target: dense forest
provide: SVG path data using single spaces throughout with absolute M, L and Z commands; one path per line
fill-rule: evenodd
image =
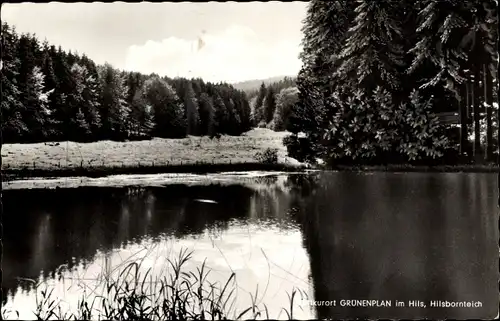
M 248 93 L 252 115 L 252 126 L 268 128 L 277 131 L 284 131 L 288 126 L 288 120 L 291 114 L 292 106 L 298 102 L 298 92 L 296 86 L 296 82 L 295 78 L 285 77 L 283 79 L 266 85 L 263 81 L 258 90 Z
M 3 143 L 69 140 L 79 141 L 148 139 L 152 137 L 179 138 L 188 135 L 238 135 L 254 127 L 264 127 L 279 131 L 286 130 L 293 133 L 284 140 L 290 156 L 299 160 L 314 163 L 321 160 L 329 164 L 349 163 L 372 164 L 422 162 L 426 164 L 495 162 L 499 158 L 498 59 L 498 8 L 494 0 L 468 1 L 445 0 L 391 1 L 387 0 L 329 1 L 312 0 L 309 4 L 302 31 L 302 68 L 296 78 L 287 78 L 245 92 L 225 83 L 209 83 L 199 79 L 170 78 L 118 70 L 109 64 L 98 65 L 89 58 L 38 40 L 35 35 L 17 34 L 14 27 L 2 23 L 2 123 Z
M 176 138 L 192 135 L 206 135 L 215 136 L 219 134 L 238 135 L 250 129 L 252 125 L 250 106 L 246 94 L 225 83 L 214 84 L 198 79 L 171 78 L 118 70 L 109 64 L 98 65 L 85 55 L 80 55 L 45 42 L 41 43 L 34 34 L 17 34 L 15 27 L 2 23 L 2 101 L 1 106 L 3 143 L 69 140 L 82 142 L 106 139 L 119 140 L 145 139 L 153 137 Z
M 309 4 L 303 27 L 303 49 L 301 55 L 303 66 L 297 78 L 298 102 L 293 106 L 287 129 L 295 134 L 284 140 L 292 157 L 313 162 L 320 159 L 328 163 L 370 163 L 423 162 L 429 164 L 440 162 L 452 163 L 458 161 L 463 163 L 493 161 L 498 153 L 498 104 L 492 104 L 497 101 L 498 85 L 497 71 L 498 57 L 498 12 L 496 2 L 491 0 L 473 1 L 440 0 L 394 1 L 385 0 L 331 1 L 312 0 Z

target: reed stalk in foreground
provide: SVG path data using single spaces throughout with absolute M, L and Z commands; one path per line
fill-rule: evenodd
M 53 297 L 53 290 L 36 290 L 36 309 L 34 313 L 38 320 L 58 319 L 63 320 L 132 320 L 213 320 L 270 318 L 267 306 L 257 304 L 258 290 L 251 298 L 251 305 L 242 311 L 236 311 L 235 306 L 236 297 L 235 292 L 237 288 L 234 271 L 224 284 L 210 283 L 207 278 L 210 272 L 204 263 L 194 271 L 185 272 L 184 266 L 192 258 L 192 252 L 182 250 L 176 260 L 168 260 L 170 274 L 153 279 L 150 268 L 143 276 L 139 271 L 140 265 L 136 262 L 130 263 L 120 272 L 117 281 L 106 277 L 103 281 L 104 287 L 104 293 L 88 296 L 84 293 L 78 303 L 77 311 L 73 313 L 63 311 L 57 299 Z M 307 295 L 300 290 L 293 289 L 292 294 L 288 295 L 290 302 L 289 309 L 282 308 L 288 319 L 293 319 L 293 311 L 294 301 L 297 293 Z M 20 315 L 15 311 L 8 311 L 2 308 L 2 319 Z

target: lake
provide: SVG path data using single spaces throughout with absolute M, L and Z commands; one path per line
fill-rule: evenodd
M 38 291 L 52 288 L 62 308 L 73 309 L 82 295 L 95 295 L 105 275 L 115 273 L 131 262 L 140 263 L 140 270 L 156 277 L 168 272 L 168 258 L 176 257 L 183 248 L 194 251 L 187 268 L 196 270 L 205 260 L 211 281 L 222 284 L 235 272 L 235 309 L 240 311 L 249 306 L 254 295 L 256 302 L 268 306 L 270 318 L 288 318 L 282 308 L 290 308 L 289 294 L 295 289 L 302 290 L 295 301 L 294 318 L 421 318 L 490 319 L 498 314 L 498 207 L 497 174 L 455 173 L 373 173 L 317 172 L 306 174 L 284 174 L 210 181 L 210 175 L 202 181 L 168 182 L 130 186 L 3 190 L 3 297 L 4 309 L 18 310 L 20 319 L 34 318 L 36 299 L 33 281 L 39 284 Z M 481 307 L 430 307 L 432 301 L 456 301 L 480 302 Z M 391 306 L 360 306 L 363 300 L 390 302 Z M 426 308 L 412 307 L 417 301 L 426 303 Z M 404 306 L 396 306 L 396 302 L 403 302 Z

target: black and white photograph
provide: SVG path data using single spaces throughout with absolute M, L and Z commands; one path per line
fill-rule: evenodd
M 498 104 L 498 0 L 314 0 L 310 1 L 150 2 L 6 2 L 1 5 L 1 125 L 2 293 L 1 318 L 7 320 L 153 320 L 472 319 L 493 319 L 499 317 L 500 110 Z

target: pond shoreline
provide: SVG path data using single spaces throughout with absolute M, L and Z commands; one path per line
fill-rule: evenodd
M 223 172 L 239 172 L 260 171 L 283 172 L 291 172 L 304 171 L 308 167 L 303 165 L 294 165 L 279 163 L 275 164 L 257 163 L 209 163 L 197 163 L 166 165 L 149 165 L 129 167 L 84 167 L 52 169 L 29 168 L 13 169 L 10 168 L 2 169 L 2 181 L 4 182 L 37 178 L 55 178 L 78 177 L 99 178 L 114 175 L 130 175 L 153 174 L 215 174 Z
M 387 165 L 338 165 L 330 167 L 320 167 L 316 168 L 329 171 L 340 171 L 363 172 L 402 172 L 447 173 L 500 173 L 500 166 L 493 164 L 463 165 L 445 165 L 425 166 L 421 166 L 405 164 L 389 164 Z
M 57 169 L 23 168 L 11 169 L 13 168 L 2 169 L 2 181 L 4 182 L 37 178 L 56 178 L 77 177 L 100 178 L 113 175 L 169 174 L 215 174 L 225 172 L 245 172 L 256 171 L 279 172 L 301 172 L 308 169 L 313 170 L 317 170 L 347 172 L 411 172 L 434 173 L 500 173 L 500 166 L 496 165 L 449 165 L 429 166 L 399 165 L 395 164 L 389 165 L 368 166 L 360 165 L 340 165 L 329 167 L 323 166 L 309 167 L 305 165 L 295 165 L 283 163 L 272 164 L 260 163 L 196 163 L 168 165 L 149 165 L 129 167 L 68 167 Z

